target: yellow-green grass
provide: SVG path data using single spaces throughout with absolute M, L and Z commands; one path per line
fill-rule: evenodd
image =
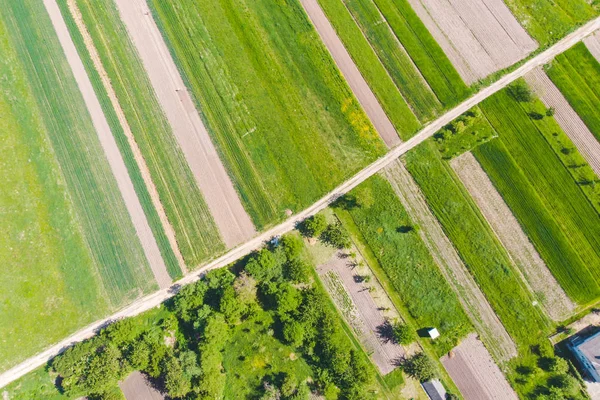
M 145 160 L 170 223 L 174 229 L 178 245 L 187 266 L 193 267 L 224 250 L 216 225 L 159 104 L 143 66 L 120 18 L 114 2 L 110 0 L 78 0 L 77 4 L 119 101 L 132 132 Z M 103 86 L 91 60 L 65 0 L 58 0 L 59 5 L 97 92 L 110 123 L 143 205 L 172 277 L 181 276 L 180 271 L 144 183 L 125 136 Z
M 156 287 L 140 244 L 68 65 L 42 3 L 30 0 L 18 1 L 1 0 L 0 35 L 2 50 L 0 98 L 2 132 L 0 172 L 4 186 L 0 218 L 2 233 L 0 285 L 0 371 L 54 342 L 117 307 Z
M 150 5 L 203 116 L 210 133 L 250 215 L 257 226 L 261 228 L 283 219 L 286 210 L 299 211 L 385 152 L 385 147 L 344 80 L 297 0 L 274 2 L 263 0 L 233 0 L 201 1 L 185 0 L 174 2 L 153 0 Z

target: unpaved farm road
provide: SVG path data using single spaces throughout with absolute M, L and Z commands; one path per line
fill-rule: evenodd
M 203 273 L 212 269 L 222 267 L 248 254 L 261 246 L 268 240 L 274 236 L 280 235 L 292 230 L 298 222 L 324 209 L 339 196 L 351 190 L 370 177 L 377 173 L 402 155 L 430 137 L 441 128 L 471 108 L 537 67 L 546 63 L 584 38 L 600 27 L 600 17 L 578 29 L 545 51 L 536 56 L 517 69 L 476 94 L 421 130 L 416 136 L 391 150 L 384 156 L 365 168 L 308 208 L 279 225 L 242 244 L 220 257 L 186 276 L 168 288 L 163 289 L 136 301 L 127 307 L 107 318 L 93 323 L 53 346 L 21 363 L 0 375 L 0 388 L 41 366 L 71 345 L 93 336 L 97 330 L 113 320 L 137 315 L 159 305 L 175 294 L 181 286 L 197 281 Z

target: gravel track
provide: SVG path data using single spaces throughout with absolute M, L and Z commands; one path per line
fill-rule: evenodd
M 592 55 L 600 62 L 600 31 L 596 31 L 596 32 L 584 39 L 584 43 Z
M 138 371 L 134 371 L 124 381 L 119 383 L 119 386 L 127 400 L 164 400 L 166 396 L 164 396 L 152 386 L 144 375 Z
M 505 202 L 481 166 L 471 153 L 467 152 L 451 161 L 450 164 L 481 211 L 502 244 L 508 252 L 514 263 L 518 266 L 520 274 L 534 295 L 541 293 L 541 301 L 547 314 L 555 321 L 561 321 L 569 317 L 575 308 L 575 304 L 570 300 L 553 276 Z
M 256 234 L 254 226 L 242 204 L 231 180 L 203 123 L 158 27 L 155 22 L 145 0 L 114 0 L 131 39 L 138 52 L 161 106 L 202 193 L 225 243 L 229 248 L 248 240 Z
M 482 342 L 478 340 L 475 334 L 471 334 L 452 350 L 451 354 L 441 358 L 442 363 L 461 393 L 465 400 L 516 400 L 519 398 L 511 387 L 499 368 L 494 362 Z
M 152 232 L 134 188 L 121 154 L 86 71 L 73 42 L 59 8 L 55 0 L 44 0 L 44 4 L 57 34 L 59 40 L 78 86 L 82 94 L 100 142 L 125 204 L 151 269 L 158 284 L 161 289 L 169 286 L 172 282 L 154 236 Z
M 540 66 L 525 76 L 526 81 L 533 89 L 547 107 L 552 107 L 556 110 L 554 117 L 564 131 L 569 137 L 597 175 L 600 176 L 600 144 L 593 134 L 574 110 L 560 91 L 546 74 Z
M 326 208 L 341 195 L 350 191 L 367 179 L 396 161 L 399 157 L 425 141 L 446 125 L 471 108 L 537 67 L 546 64 L 557 55 L 565 51 L 600 27 L 600 18 L 596 18 L 565 37 L 545 51 L 539 54 L 516 69 L 447 112 L 425 127 L 411 139 L 391 149 L 388 153 L 359 172 L 307 208 L 280 224 L 242 244 L 216 259 L 188 274 L 168 288 L 163 289 L 138 300 L 112 315 L 91 324 L 25 361 L 0 374 L 0 388 L 1 388 L 39 367 L 74 344 L 95 335 L 97 331 L 112 321 L 137 315 L 157 306 L 175 295 L 182 286 L 195 282 L 207 271 L 225 266 L 261 247 L 271 238 L 293 230 L 298 222 Z

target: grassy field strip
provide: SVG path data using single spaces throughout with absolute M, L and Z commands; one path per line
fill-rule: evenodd
M 600 176 L 600 143 L 573 109 L 559 90 L 541 68 L 537 68 L 524 77 L 527 82 L 547 107 L 551 107 L 555 109 L 554 117 L 560 125 L 562 129 L 576 146 L 595 173 Z
M 391 150 L 387 154 L 363 169 L 305 209 L 282 223 L 264 232 L 182 278 L 169 288 L 155 292 L 132 303 L 125 308 L 107 318 L 97 321 L 5 372 L 0 375 L 0 388 L 43 365 L 46 361 L 62 351 L 71 344 L 92 336 L 98 328 L 113 320 L 137 315 L 158 305 L 173 296 L 181 287 L 194 282 L 207 271 L 225 266 L 263 246 L 265 241 L 293 230 L 300 221 L 323 210 L 342 194 L 347 193 L 375 174 L 394 162 L 398 157 L 415 148 L 462 114 L 466 112 L 485 99 L 538 66 L 545 64 L 559 54 L 565 51 L 600 27 L 600 19 L 595 19 L 564 38 L 550 48 L 536 56 L 514 71 L 508 74 L 446 113 L 419 132 L 415 137 Z
M 567 319 L 576 307 L 566 295 L 541 258 L 509 208 L 495 188 L 489 178 L 471 153 L 467 152 L 451 161 L 450 164 L 478 206 L 484 216 L 522 274 L 522 278 L 529 286 L 531 291 L 543 305 L 546 312 L 554 321 L 561 321 Z
M 204 124 L 197 111 L 168 48 L 144 0 L 115 0 L 122 19 L 144 65 L 155 92 L 201 191 L 227 247 L 233 247 L 252 237 L 256 232 L 253 224 L 244 208 L 229 176 L 218 155 Z
M 140 149 L 136 142 L 133 134 L 110 80 L 97 51 L 91 36 L 86 27 L 79 9 L 75 0 L 67 0 L 68 7 L 80 33 L 81 33 L 87 50 L 101 79 L 102 83 L 125 134 L 128 142 L 140 171 L 144 182 L 149 192 L 152 203 L 158 214 L 163 228 L 173 252 L 183 273 L 187 272 L 185 263 L 176 240 L 175 232 L 167 217 L 166 213 L 160 199 L 157 188 L 153 181 L 148 167 Z
M 591 35 L 584 39 L 584 43 L 590 52 L 596 59 L 599 63 L 600 61 L 600 31 L 596 31 L 595 33 Z
M 90 114 L 91 118 L 120 191 L 153 274 L 161 289 L 170 286 L 171 280 L 154 236 L 145 215 L 136 193 L 124 162 L 109 125 L 103 113 L 102 108 L 73 42 L 59 8 L 55 0 L 44 0 L 44 4 L 57 33 L 61 44 Z
M 317 0 L 300 0 L 307 14 L 338 67 L 377 131 L 388 147 L 393 147 L 401 143 L 400 138 L 393 125 L 352 59 L 334 30 L 331 24 L 320 7 Z
M 487 300 L 485 296 L 462 261 L 437 220 L 433 215 L 419 188 L 404 166 L 401 160 L 399 160 L 382 171 L 383 174 L 390 183 L 396 194 L 418 226 L 420 235 L 435 260 L 446 280 L 457 295 L 469 318 L 494 358 L 500 362 L 507 361 L 518 354 L 516 346 Z

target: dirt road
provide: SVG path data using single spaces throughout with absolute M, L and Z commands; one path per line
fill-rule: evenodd
M 430 137 L 441 128 L 471 108 L 537 67 L 548 62 L 557 55 L 563 52 L 600 27 L 600 17 L 578 29 L 545 51 L 533 58 L 517 69 L 476 94 L 428 125 L 410 140 L 394 148 L 384 156 L 368 166 L 306 209 L 279 225 L 249 240 L 183 278 L 169 288 L 165 288 L 138 300 L 122 310 L 107 318 L 93 323 L 44 351 L 28 359 L 0 375 L 0 388 L 41 366 L 68 346 L 93 336 L 98 329 L 113 320 L 137 315 L 156 306 L 176 294 L 181 286 L 197 281 L 206 271 L 224 266 L 248 254 L 263 245 L 266 240 L 293 230 L 298 222 L 324 209 L 339 196 L 351 190 L 367 179 L 395 161 L 400 156 L 418 145 Z
M 159 29 L 154 20 L 145 0 L 115 0 L 120 15 L 138 52 L 160 104 L 163 109 L 177 141 L 195 178 L 224 241 L 229 249 L 253 237 L 256 233 L 253 223 L 244 208 L 229 176 L 218 155 L 217 151 L 186 87 Z
M 399 136 L 380 104 L 337 35 L 334 29 L 316 0 L 300 0 L 300 1 L 313 24 L 342 74 L 348 83 L 354 94 L 363 108 L 381 137 L 388 147 L 391 148 L 401 143 Z
M 155 239 L 136 193 L 125 164 L 89 78 L 69 33 L 68 29 L 55 0 L 44 0 L 44 3 L 79 88 L 81 92 L 90 115 L 95 129 L 110 167 L 116 180 L 119 189 L 154 276 L 160 288 L 168 287 L 172 282 L 165 265 Z

